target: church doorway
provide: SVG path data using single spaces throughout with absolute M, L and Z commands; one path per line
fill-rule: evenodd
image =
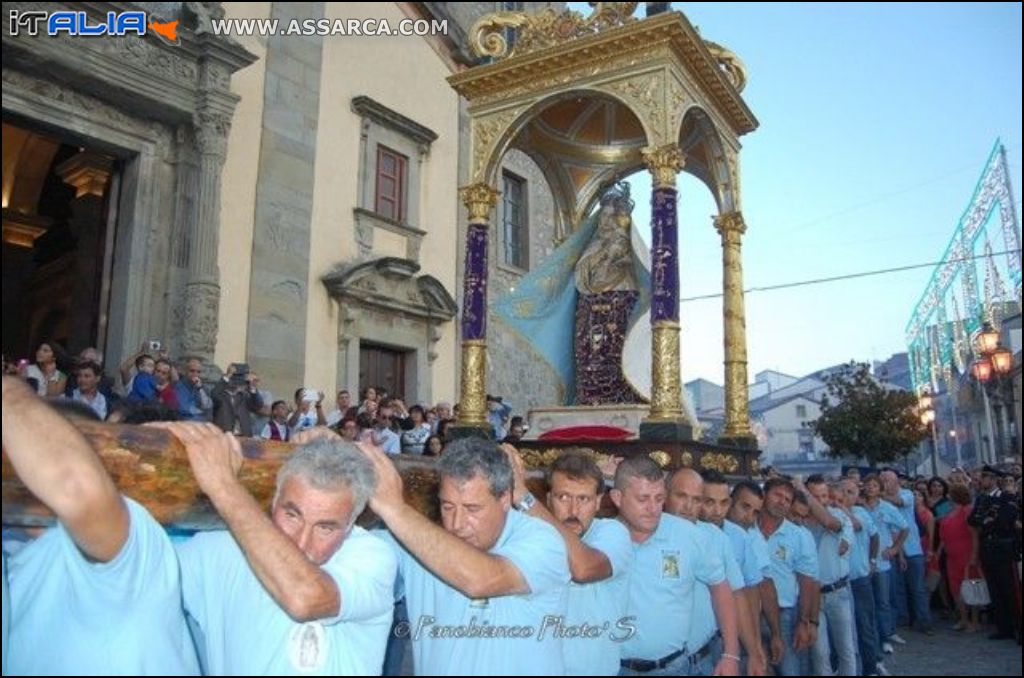
M 360 366 L 359 383 L 360 393 L 364 392 L 367 387 L 386 390 L 390 397 L 406 398 L 411 394 L 406 394 L 406 374 L 407 352 L 378 345 L 361 343 L 360 348 Z
M 34 350 L 41 341 L 56 342 L 72 355 L 91 345 L 103 351 L 106 340 L 116 209 L 120 168 L 115 157 L 77 144 L 56 134 L 5 116 L 2 127 L 3 170 L 2 181 L 3 230 L 2 245 L 3 267 L 3 351 L 5 358 L 34 360 Z

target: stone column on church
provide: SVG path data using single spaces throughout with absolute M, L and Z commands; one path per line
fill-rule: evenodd
M 747 384 L 747 357 L 741 243 L 746 227 L 741 211 L 721 213 L 713 222 L 721 237 L 723 262 L 723 297 L 725 396 L 725 423 L 719 444 L 756 449 L 757 442 L 750 425 Z
M 488 266 L 488 236 L 490 216 L 500 193 L 487 183 L 475 183 L 460 189 L 461 197 L 468 211 L 469 223 L 467 228 L 461 327 L 462 350 L 461 387 L 459 399 L 459 418 L 456 426 L 448 429 L 456 436 L 478 435 L 490 437 L 493 433 L 487 419 L 486 398 L 486 349 Z
M 656 441 L 692 440 L 692 425 L 683 413 L 680 355 L 678 227 L 676 177 L 683 166 L 683 153 L 676 143 L 663 146 L 644 150 L 643 157 L 653 178 L 652 208 L 651 291 L 652 359 L 652 383 L 650 416 L 641 423 L 640 439 Z
M 194 229 L 190 234 L 188 246 L 188 277 L 185 287 L 185 302 L 182 310 L 183 322 L 182 355 L 202 358 L 209 366 L 213 360 L 218 330 L 220 289 L 218 261 L 221 172 L 225 160 L 230 119 L 230 113 L 209 106 L 199 112 L 195 131 L 199 162 L 197 186 L 197 215 Z
M 102 239 L 104 232 L 104 198 L 113 168 L 113 158 L 91 151 L 82 151 L 62 163 L 55 170 L 64 182 L 75 188 L 75 197 L 71 204 L 72 213 L 68 225 L 76 241 L 73 293 L 70 302 L 70 328 L 68 348 L 76 352 L 88 346 L 97 346 L 97 311 L 99 303 L 99 283 L 104 254 Z

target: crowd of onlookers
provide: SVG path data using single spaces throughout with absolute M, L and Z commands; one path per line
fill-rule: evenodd
M 4 362 L 4 373 L 21 375 L 44 398 L 66 398 L 92 410 L 100 420 L 122 423 L 181 420 L 214 422 L 224 431 L 244 436 L 286 441 L 298 432 L 318 426 L 329 426 L 349 441 L 372 441 L 390 454 L 440 455 L 449 436 L 447 429 L 456 420 L 459 406 L 446 402 L 407 405 L 401 396 L 390 394 L 382 387 L 368 386 L 355 396 L 347 389 L 339 389 L 333 402 L 326 402 L 325 393 L 305 386 L 297 388 L 288 400 L 274 396 L 245 363 L 231 363 L 218 381 L 207 381 L 204 363 L 196 357 L 172 361 L 159 341 L 147 341 L 119 365 L 115 379 L 105 372 L 102 357 L 96 348 L 87 348 L 71 358 L 54 342 L 40 343 L 32 361 Z M 516 443 L 527 428 L 521 416 L 512 416 L 512 408 L 500 397 L 487 395 L 488 418 L 497 440 Z

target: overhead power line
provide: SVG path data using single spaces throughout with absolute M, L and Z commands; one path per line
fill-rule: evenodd
M 960 263 L 977 260 L 988 255 L 983 253 L 971 256 L 918 264 L 846 274 L 842 275 L 799 281 L 751 287 L 744 290 L 745 294 L 770 291 L 814 285 L 861 278 L 902 272 L 924 268 L 928 268 L 950 263 Z M 721 292 L 680 298 L 680 303 L 719 298 L 723 296 Z M 1020 249 L 993 252 L 993 257 L 1021 253 Z

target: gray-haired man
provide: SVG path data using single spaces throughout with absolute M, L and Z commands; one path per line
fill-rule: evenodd
M 228 526 L 229 531 L 202 533 L 179 547 L 185 610 L 198 628 L 196 634 L 205 673 L 213 675 L 292 675 L 296 674 L 353 675 L 379 673 L 392 616 L 395 558 L 386 543 L 353 524 L 376 487 L 374 469 L 352 444 L 334 439 L 315 439 L 299 447 L 278 471 L 276 493 L 269 518 L 235 476 L 242 462 L 238 440 L 211 424 L 166 424 L 166 428 L 184 442 L 195 477 Z
M 377 448 L 361 447 L 374 462 L 380 481 L 370 507 L 380 516 L 402 547 L 397 549 L 409 613 L 415 672 L 419 675 L 563 675 L 564 669 L 559 624 L 564 621 L 569 570 L 565 543 L 553 526 L 524 514 L 531 507 L 525 504 L 512 508 L 513 475 L 509 460 L 494 442 L 473 438 L 457 440 L 447 447 L 438 465 L 440 510 L 443 527 L 439 527 L 404 502 L 401 479 L 389 458 Z

